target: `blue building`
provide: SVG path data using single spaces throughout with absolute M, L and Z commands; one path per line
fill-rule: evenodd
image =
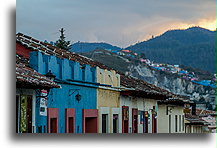
M 47 105 L 47 113 L 43 115 L 39 104 L 36 105 L 36 132 L 41 133 L 45 132 L 52 133 L 96 133 L 98 128 L 97 120 L 98 120 L 97 100 L 97 88 L 99 85 L 96 81 L 96 68 L 86 64 L 82 65 L 80 63 L 70 60 L 66 59 L 62 59 L 55 56 L 45 55 L 38 51 L 30 52 L 30 66 L 35 70 L 40 73 L 44 75 L 48 73 L 52 73 L 55 77 L 55 82 L 62 87 L 60 88 L 55 88 L 50 90 L 48 94 Z

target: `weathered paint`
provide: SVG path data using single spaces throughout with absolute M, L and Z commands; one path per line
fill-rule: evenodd
M 32 50 L 24 46 L 19 43 L 16 43 L 16 54 L 21 55 L 25 58 L 29 58 L 30 53 Z
M 120 87 L 120 75 L 118 74 L 113 70 L 110 71 L 105 69 L 101 69 L 97 67 L 96 69 L 97 77 L 97 82 L 103 84 L 111 85 L 113 87 Z
M 114 115 L 118 115 L 118 123 L 120 123 L 120 118 L 119 103 L 120 103 L 119 99 L 120 95 L 120 91 L 116 88 L 114 87 L 120 87 L 120 75 L 116 73 L 116 72 L 112 70 L 113 71 L 104 70 L 97 67 L 97 71 L 96 69 L 97 75 L 97 82 L 101 84 L 109 85 L 111 86 L 103 87 L 99 87 L 97 90 L 97 107 L 99 110 L 99 118 L 98 122 L 99 126 L 99 133 L 102 133 L 102 116 L 103 114 L 107 114 L 108 119 L 107 120 L 107 126 L 106 133 L 113 133 L 113 117 Z M 120 125 L 119 124 L 117 128 L 119 129 Z
M 97 89 L 98 85 L 96 82 L 96 68 L 92 67 L 88 65 L 79 65 L 81 64 L 67 59 L 60 59 L 54 56 L 45 55 L 39 52 L 30 52 L 30 66 L 37 71 L 42 74 L 46 74 L 50 70 L 56 76 L 57 82 L 62 88 L 52 89 L 50 90 L 48 98 L 48 108 L 58 108 L 58 133 L 63 133 L 66 131 L 65 122 L 65 109 L 70 108 L 75 109 L 75 133 L 82 133 L 82 109 L 96 109 L 97 99 L 96 101 L 97 93 Z M 40 116 L 38 112 L 36 115 L 37 121 L 36 126 L 47 127 L 47 116 Z M 82 96 L 80 101 L 76 100 L 76 95 L 78 94 Z
M 161 133 L 184 133 L 185 131 L 185 127 L 182 126 L 185 126 L 183 120 L 184 113 L 183 112 L 184 107 L 182 106 L 174 106 L 164 104 L 160 104 L 159 106 L 158 104 L 158 117 L 157 119 L 160 124 L 156 124 L 158 125 L 158 132 Z M 176 128 L 175 116 L 177 116 L 177 131 L 176 131 L 175 127 Z M 170 117 L 170 124 L 169 121 L 169 115 Z

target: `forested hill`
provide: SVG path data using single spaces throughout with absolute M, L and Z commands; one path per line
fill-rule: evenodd
M 107 43 L 94 43 L 82 42 L 78 42 L 73 44 L 72 45 L 72 46 L 70 50 L 70 51 L 75 52 L 81 52 L 79 53 L 94 51 L 92 50 L 98 49 L 102 49 L 117 50 L 121 50 L 121 48 L 112 45 Z
M 156 62 L 163 63 L 176 64 L 189 66 L 209 71 L 210 72 L 215 73 L 215 47 L 216 31 L 211 31 L 203 28 L 197 27 L 193 27 L 185 30 L 170 30 L 159 36 L 154 38 L 147 41 L 141 42 L 126 48 L 127 49 L 132 50 L 139 53 L 145 53 L 147 58 Z

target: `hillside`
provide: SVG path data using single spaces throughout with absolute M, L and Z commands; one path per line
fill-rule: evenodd
M 92 51 L 96 49 L 101 49 L 116 50 L 121 50 L 121 48 L 112 45 L 107 43 L 92 43 L 82 42 L 78 42 L 73 44 L 72 45 L 72 46 L 70 50 L 70 51 L 75 52 L 83 53 L 84 52 L 88 52 Z
M 200 85 L 193 83 L 192 82 L 181 78 L 176 74 L 168 73 L 153 69 L 145 64 L 139 61 L 139 59 L 134 58 L 126 56 L 119 55 L 105 50 L 95 50 L 90 52 L 84 53 L 81 54 L 106 65 L 113 68 L 114 69 L 131 76 L 144 80 L 147 82 L 155 85 L 170 91 L 176 94 L 185 95 L 183 96 L 188 96 L 193 99 L 198 101 L 201 98 L 205 98 L 206 102 L 210 103 L 214 101 L 215 99 L 215 89 L 206 86 Z M 189 67 L 185 67 L 190 70 L 196 70 Z M 199 71 L 197 72 L 201 72 L 203 71 Z
M 184 30 L 174 30 L 168 31 L 161 35 L 147 41 L 141 42 L 126 48 L 128 50 L 132 50 L 139 53 L 144 53 L 147 58 L 156 62 L 163 63 L 176 64 L 188 66 L 201 69 L 206 70 L 210 72 L 215 73 L 215 42 L 216 32 L 207 30 L 199 27 L 194 27 Z
M 117 55 L 108 51 L 101 49 L 97 49 L 90 52 L 82 53 L 81 54 L 95 60 L 108 66 L 120 71 L 120 72 L 125 73 L 127 70 L 128 72 L 128 67 L 130 63 L 129 64 L 129 60 L 123 57 Z

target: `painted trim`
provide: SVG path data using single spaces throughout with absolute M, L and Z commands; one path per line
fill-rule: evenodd
M 48 108 L 47 111 L 48 116 L 47 117 L 48 122 L 47 120 L 47 122 L 48 126 L 47 124 L 48 132 L 49 133 L 51 133 L 51 127 L 50 123 L 52 118 L 56 118 L 57 120 L 57 128 L 56 126 L 57 130 L 57 134 L 58 132 L 58 119 L 59 121 L 58 116 L 58 108 Z
M 66 108 L 65 111 L 65 133 L 70 133 L 69 128 L 69 118 L 72 117 L 73 117 L 73 133 L 75 133 L 75 122 L 76 124 L 75 119 L 76 119 L 75 116 L 75 109 L 73 108 Z

